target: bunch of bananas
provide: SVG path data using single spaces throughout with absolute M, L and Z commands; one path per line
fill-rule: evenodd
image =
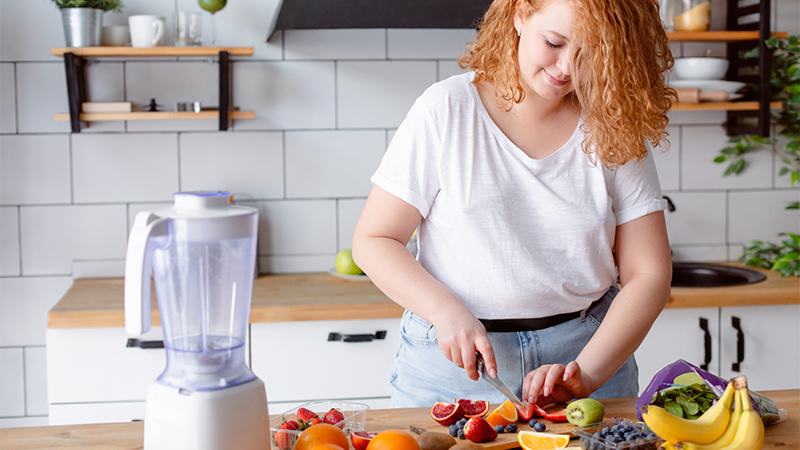
M 753 409 L 745 377 L 741 376 L 736 378 L 729 383 L 721 398 L 699 418 L 695 420 L 684 419 L 673 415 L 664 409 L 654 405 L 647 405 L 643 411 L 643 419 L 650 429 L 667 442 L 662 446 L 667 450 L 758 450 L 762 448 L 765 432 L 762 420 L 758 412 Z

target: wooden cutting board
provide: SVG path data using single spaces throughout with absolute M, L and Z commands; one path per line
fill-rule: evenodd
M 399 429 L 410 431 L 409 427 L 413 426 L 428 431 L 448 433 L 448 427 L 440 425 L 431 418 L 429 408 L 409 408 L 407 409 L 381 410 L 371 410 L 367 412 L 367 431 L 376 432 L 388 429 Z M 479 444 L 487 450 L 498 450 L 519 448 L 516 433 L 500 433 L 495 440 Z M 559 423 L 539 418 L 535 418 L 546 425 L 546 432 L 558 434 L 568 434 L 577 427 L 567 422 Z M 545 410 L 551 412 L 563 409 L 566 405 L 552 405 Z M 518 430 L 534 430 L 528 425 L 518 421 Z M 570 443 L 569 447 L 581 448 L 579 439 L 573 439 Z M 632 403 L 629 399 L 626 403 L 629 407 L 631 413 L 633 413 Z M 498 405 L 491 405 L 490 410 L 491 411 Z M 457 443 L 462 441 L 457 438 Z M 612 417 L 607 414 L 607 418 Z

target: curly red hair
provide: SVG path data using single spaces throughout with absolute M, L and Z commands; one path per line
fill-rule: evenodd
M 658 0 L 569 0 L 573 10 L 573 21 L 570 39 L 571 71 L 581 74 L 572 94 L 583 112 L 584 151 L 594 153 L 601 163 L 612 169 L 633 159 L 642 160 L 648 155 L 647 141 L 655 148 L 665 141 L 668 120 L 667 113 L 677 99 L 675 91 L 667 86 L 663 74 L 673 66 L 673 60 L 667 36 L 660 21 Z M 528 17 L 555 0 L 494 0 L 481 21 L 476 40 L 459 60 L 460 67 L 475 71 L 475 84 L 485 81 L 493 83 L 498 101 L 509 109 L 524 99 L 526 93 L 519 82 L 518 39 L 514 25 L 514 17 L 519 7 L 521 16 Z

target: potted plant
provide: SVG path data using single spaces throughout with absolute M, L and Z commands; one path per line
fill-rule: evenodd
M 121 0 L 51 0 L 61 11 L 64 28 L 66 47 L 87 47 L 100 45 L 102 29 L 102 16 L 104 12 L 109 11 L 121 12 L 123 5 Z
M 720 150 L 720 154 L 713 161 L 717 163 L 729 163 L 723 175 L 739 174 L 748 166 L 743 156 L 754 151 L 769 150 L 779 155 L 784 165 L 780 170 L 779 175 L 790 175 L 792 185 L 800 184 L 800 35 L 791 35 L 787 39 L 769 38 L 766 42 L 767 47 L 773 51 L 770 78 L 771 98 L 782 102 L 782 110 L 772 113 L 772 124 L 775 136 L 765 137 L 754 135 L 734 136 L 729 141 L 731 145 Z M 778 235 L 786 238 L 779 244 L 763 241 L 752 241 L 751 246 L 746 248 L 742 259 L 746 265 L 763 267 L 780 272 L 784 276 L 800 276 L 800 235 L 786 232 Z M 790 202 L 785 209 L 800 209 L 800 202 Z M 744 56 L 754 58 L 758 56 L 757 47 Z

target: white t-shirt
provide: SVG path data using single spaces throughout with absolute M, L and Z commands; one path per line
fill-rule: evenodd
M 461 74 L 432 85 L 417 99 L 393 138 L 372 182 L 418 209 L 423 218 L 418 232 L 419 246 L 418 261 L 433 276 L 453 291 L 479 319 L 535 318 L 582 310 L 599 298 L 615 283 L 617 274 L 613 254 L 615 226 L 666 208 L 652 156 L 639 163 L 636 159 L 613 171 L 593 162 L 581 148 L 583 136 L 579 125 L 565 145 L 544 159 L 533 160 L 507 138 L 491 119 L 471 81 L 473 74 Z

